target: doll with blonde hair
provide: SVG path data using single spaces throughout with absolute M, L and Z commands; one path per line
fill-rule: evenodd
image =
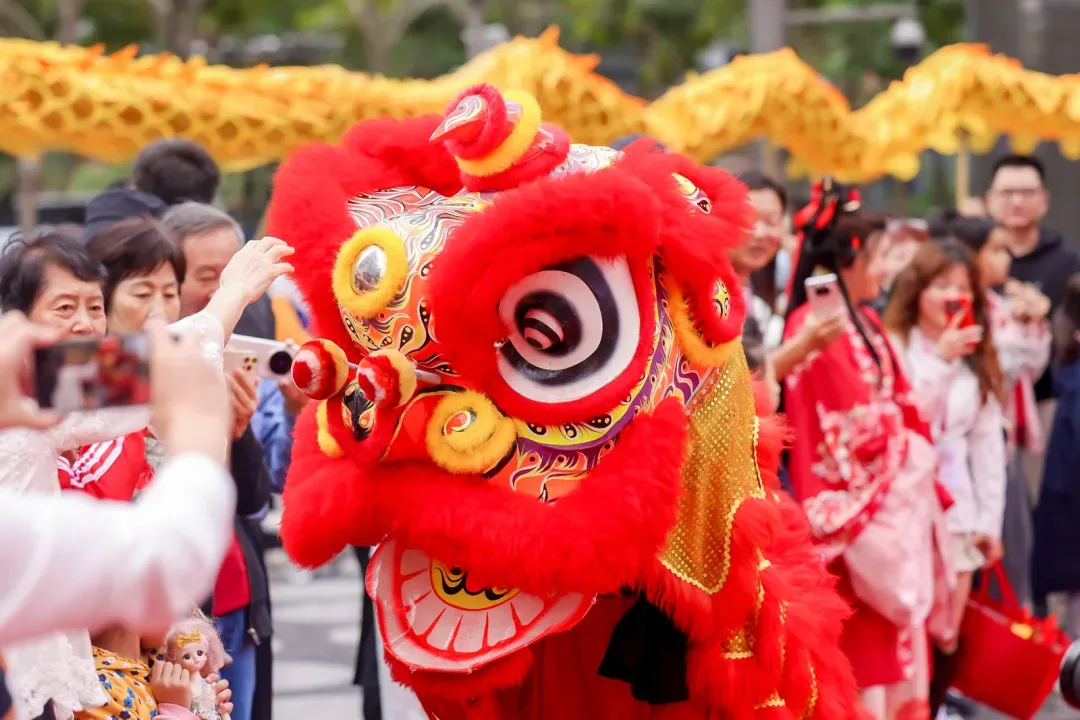
M 206 680 L 207 676 L 217 673 L 232 660 L 227 654 L 215 628 L 210 620 L 201 614 L 175 623 L 166 637 L 164 659 L 180 665 L 189 672 L 191 679 L 191 711 L 202 720 L 231 720 L 228 714 L 218 715 L 215 688 Z

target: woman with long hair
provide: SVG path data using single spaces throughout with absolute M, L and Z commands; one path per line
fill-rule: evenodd
M 1006 458 L 1003 411 L 1004 383 L 989 329 L 989 307 L 974 254 L 958 240 L 925 243 L 899 277 L 885 315 L 885 326 L 899 347 L 923 417 L 928 421 L 938 455 L 939 478 L 954 500 L 945 517 L 953 542 L 953 562 L 958 575 L 951 617 L 961 618 L 971 589 L 973 572 L 997 563 L 1003 554 L 1001 538 L 1006 490 Z M 956 652 L 956 637 L 938 647 L 941 653 L 935 666 L 932 706 L 943 701 L 952 675 L 947 657 Z
M 839 587 L 854 609 L 845 627 L 841 645 L 851 660 L 866 708 L 878 719 L 929 718 L 929 681 L 927 627 L 935 601 L 935 576 L 947 582 L 949 571 L 942 563 L 939 547 L 945 540 L 942 506 L 946 496 L 935 482 L 935 458 L 928 430 L 911 398 L 911 389 L 875 312 L 865 306 L 880 294 L 888 242 L 882 219 L 863 212 L 856 192 L 827 183 L 815 188 L 814 198 L 799 217 L 802 239 L 785 334 L 793 337 L 820 307 L 807 301 L 806 281 L 815 275 L 833 274 L 843 304 L 844 334 L 823 349 L 811 353 L 785 378 L 786 410 L 795 438 L 790 457 L 791 488 L 803 507 L 822 553 L 839 580 Z

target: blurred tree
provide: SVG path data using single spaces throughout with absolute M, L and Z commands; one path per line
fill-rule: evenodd
M 47 40 L 48 36 L 42 22 L 40 8 L 35 4 L 27 6 L 15 0 L 0 0 L 0 34 L 11 37 L 22 37 L 37 40 Z
M 686 71 L 694 67 L 697 54 L 716 39 L 725 38 L 741 41 L 745 33 L 745 0 L 562 0 L 560 18 L 571 30 L 571 39 L 602 49 L 631 42 L 640 46 L 644 57 L 640 67 L 642 93 L 649 97 L 657 96 L 670 85 L 681 81 Z
M 901 77 L 907 66 L 897 55 L 888 40 L 892 21 L 840 24 L 793 28 L 789 35 L 791 44 L 803 58 L 833 82 L 858 106 L 865 102 L 890 81 Z M 964 39 L 964 15 L 963 0 L 914 0 L 927 35 L 923 55 Z M 821 8 L 857 5 L 862 6 L 892 2 L 896 0 L 789 0 L 791 8 Z
M 191 51 L 192 44 L 198 36 L 200 22 L 207 0 L 148 0 L 154 21 L 155 44 L 159 50 L 171 52 L 181 57 L 187 57 Z
M 467 23 L 482 22 L 483 0 L 344 0 L 363 40 L 367 69 L 372 72 L 387 75 L 391 74 L 393 51 L 406 35 L 412 25 L 426 13 L 441 6 L 449 8 L 458 19 L 458 32 Z

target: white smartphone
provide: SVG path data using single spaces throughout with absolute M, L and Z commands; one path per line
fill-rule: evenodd
M 237 335 L 233 335 L 224 349 L 224 369 L 227 374 L 240 369 L 256 378 L 276 379 L 290 374 L 296 349 L 293 345 L 280 341 Z
M 830 273 L 810 277 L 805 280 L 804 284 L 811 309 L 817 316 L 826 317 L 841 312 L 845 309 L 845 303 L 835 274 Z

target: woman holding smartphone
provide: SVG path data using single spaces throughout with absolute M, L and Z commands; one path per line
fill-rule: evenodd
M 924 244 L 898 278 L 885 317 L 885 325 L 899 347 L 921 411 L 929 425 L 938 455 L 939 478 L 954 501 L 946 514 L 957 578 L 951 614 L 957 624 L 965 609 L 975 571 L 999 562 L 1003 554 L 1001 539 L 1006 488 L 1006 461 L 1003 412 L 1004 380 L 988 328 L 988 306 L 973 253 L 955 239 Z M 931 711 L 942 703 L 951 678 L 947 656 L 956 654 L 956 637 L 939 644 Z
M 906 379 L 875 312 L 864 305 L 879 296 L 888 246 L 883 220 L 862 212 L 857 193 L 829 184 L 815 188 L 815 200 L 799 215 L 803 238 L 795 274 L 785 336 L 796 337 L 813 313 L 842 311 L 844 334 L 824 349 L 812 351 L 785 378 L 785 408 L 795 436 L 789 465 L 793 491 L 802 506 L 821 550 L 853 610 L 840 641 L 854 669 L 865 707 L 879 720 L 929 716 L 927 624 L 933 603 L 936 571 L 941 571 L 935 535 L 944 537 L 942 502 L 934 476 L 935 455 Z

